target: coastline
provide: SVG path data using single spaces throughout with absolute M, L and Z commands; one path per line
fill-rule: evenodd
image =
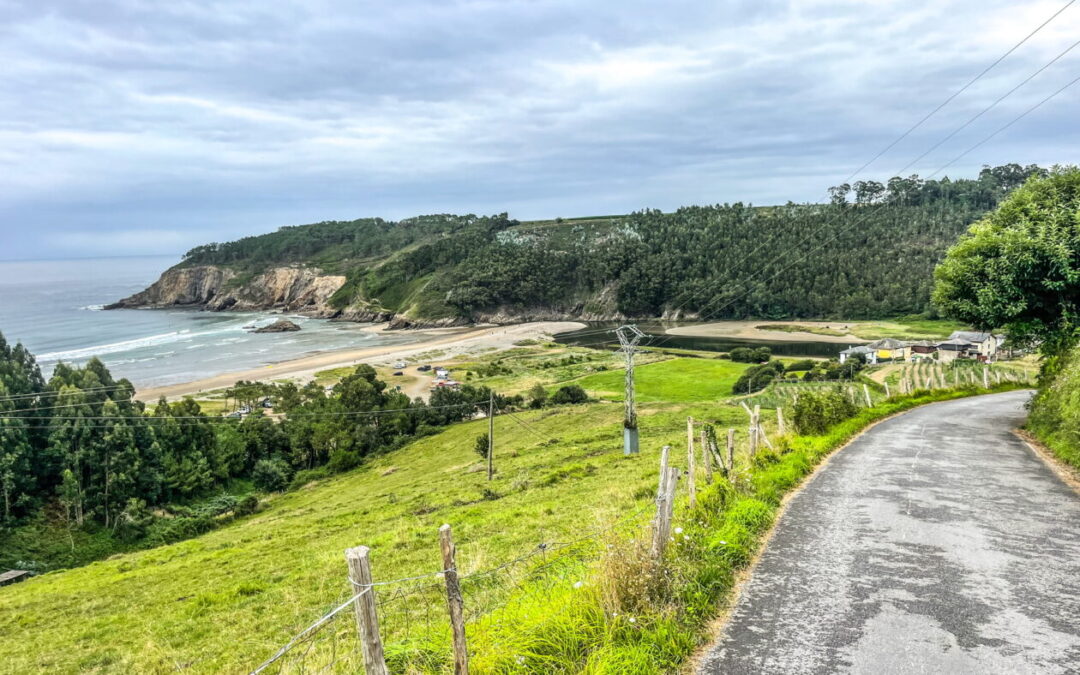
M 501 326 L 426 329 L 418 331 L 432 338 L 404 345 L 388 345 L 358 349 L 342 349 L 310 355 L 250 369 L 229 372 L 176 384 L 138 389 L 134 398 L 146 402 L 152 402 L 163 396 L 169 400 L 232 386 L 237 380 L 292 380 L 302 384 L 310 381 L 318 371 L 366 363 L 374 365 L 389 364 L 397 360 L 408 360 L 435 349 L 444 353 L 439 357 L 444 359 L 469 353 L 510 348 L 516 341 L 541 338 L 555 333 L 583 329 L 585 324 L 574 322 L 545 321 Z M 367 329 L 373 332 L 385 330 L 384 325 L 376 325 Z

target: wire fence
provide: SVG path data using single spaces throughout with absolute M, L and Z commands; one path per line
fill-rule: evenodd
M 452 659 L 445 578 L 449 570 L 445 569 L 396 579 L 374 581 L 364 586 L 343 575 L 342 591 L 325 605 L 331 609 L 311 612 L 317 619 L 296 633 L 250 673 L 296 673 L 363 672 L 364 666 L 362 647 L 350 609 L 363 595 L 374 595 L 385 658 L 390 672 L 428 672 L 442 670 Z M 531 605 L 542 605 L 554 588 L 571 589 L 581 586 L 583 579 L 604 553 L 603 540 L 642 531 L 656 507 L 651 502 L 607 524 L 563 540 L 541 541 L 520 555 L 492 567 L 460 575 L 466 632 L 473 632 L 501 611 L 512 615 Z M 433 551 L 438 545 L 433 535 Z

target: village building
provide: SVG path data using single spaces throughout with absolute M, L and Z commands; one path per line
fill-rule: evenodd
M 982 361 L 991 361 L 995 359 L 999 349 L 1004 342 L 1004 336 L 994 335 L 988 332 L 964 331 L 955 331 L 949 336 L 949 340 L 960 340 L 968 342 L 972 347 L 969 351 L 969 357 L 976 358 Z
M 898 340 L 891 338 L 886 338 L 868 344 L 867 347 L 875 351 L 876 361 L 889 360 L 907 360 L 908 351 L 907 344 Z
M 970 358 L 973 354 L 977 354 L 977 346 L 967 340 L 956 338 L 952 338 L 938 344 L 938 360 L 942 363 L 948 363 L 958 359 L 966 358 Z
M 858 345 L 860 346 L 850 347 L 840 352 L 839 357 L 839 363 L 844 364 L 848 358 L 855 357 L 861 355 L 864 359 L 865 363 L 873 365 L 877 363 L 877 350 L 865 345 Z
M 908 349 L 910 360 L 914 361 L 924 359 L 933 359 L 938 351 L 938 344 L 930 341 L 916 341 L 908 344 Z

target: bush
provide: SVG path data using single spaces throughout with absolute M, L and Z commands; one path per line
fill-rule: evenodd
M 148 528 L 154 521 L 154 517 L 148 508 L 145 500 L 131 497 L 117 519 L 115 527 L 117 535 L 124 541 L 133 541 L 141 538 L 145 535 Z
M 583 388 L 578 385 L 567 385 L 558 389 L 552 396 L 550 400 L 553 404 L 563 405 L 564 404 L 575 404 L 584 403 L 589 400 L 587 395 Z
M 358 450 L 354 450 L 338 449 L 331 452 L 327 466 L 332 473 L 339 473 L 348 471 L 360 465 L 362 458 Z
M 283 460 L 278 458 L 260 460 L 255 464 L 252 474 L 252 478 L 256 487 L 267 492 L 282 491 L 289 483 L 292 473 L 291 467 Z
M 536 383 L 528 392 L 530 399 L 530 407 L 536 409 L 541 408 L 548 402 L 548 395 L 547 391 L 543 385 Z
M 288 490 L 296 490 L 313 481 L 320 480 L 329 477 L 332 471 L 326 466 L 317 468 L 298 471 L 289 483 Z
M 834 390 L 819 393 L 811 392 L 801 393 L 794 407 L 792 420 L 798 433 L 805 435 L 820 435 L 825 433 L 831 426 L 856 415 L 859 410 L 838 387 Z
M 732 349 L 729 353 L 729 357 L 732 361 L 746 363 L 762 363 L 771 360 L 771 349 L 765 346 L 756 348 L 744 347 L 739 347 Z
M 779 362 L 772 362 L 749 368 L 742 374 L 732 387 L 732 394 L 749 394 L 763 389 L 779 375 L 783 372 L 783 365 Z
M 254 495 L 250 494 L 244 497 L 239 501 L 234 509 L 234 515 L 239 517 L 253 514 L 258 510 L 259 502 L 258 498 Z
M 489 450 L 489 436 L 486 432 L 477 437 L 474 445 L 474 449 L 479 456 L 483 459 L 487 459 Z
M 805 359 L 796 361 L 786 366 L 786 372 L 797 372 L 810 371 L 815 367 L 816 363 L 814 360 L 808 359 Z

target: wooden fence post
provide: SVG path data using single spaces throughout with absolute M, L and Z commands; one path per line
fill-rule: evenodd
M 729 428 L 727 435 L 727 468 L 729 475 L 733 476 L 735 443 L 735 434 L 736 430 L 733 428 Z
M 658 494 L 662 493 L 665 486 L 670 450 L 670 446 L 666 445 L 662 447 L 660 462 L 660 470 L 658 490 Z
M 702 428 L 700 431 L 699 440 L 703 453 L 703 459 L 705 471 L 706 483 L 711 485 L 713 481 L 712 450 L 709 445 L 706 429 Z
M 367 591 L 354 600 L 354 605 L 358 631 L 367 675 L 389 675 L 385 660 L 378 624 L 377 605 L 372 580 L 369 557 L 370 549 L 366 545 L 345 550 L 345 555 L 354 592 Z
M 488 482 L 493 479 L 494 426 L 494 393 L 492 389 L 489 394 L 489 398 L 488 425 L 489 429 L 488 438 L 488 457 L 487 476 Z
M 891 397 L 890 389 L 888 383 L 889 382 L 883 382 L 885 390 L 886 398 L 886 399 L 890 399 Z
M 465 631 L 463 600 L 456 565 L 456 548 L 452 540 L 451 525 L 445 524 L 439 528 L 439 535 L 447 597 L 447 605 L 451 623 L 454 658 L 454 669 L 455 675 L 468 675 L 468 655 Z
M 863 391 L 866 403 L 867 408 L 873 407 L 871 396 L 867 385 L 863 383 Z
M 676 483 L 680 471 L 675 467 L 666 467 L 660 481 L 661 487 L 657 496 L 657 509 L 654 521 L 654 527 L 652 547 L 652 556 L 659 566 L 662 561 L 665 549 L 670 535 Z
M 776 410 L 777 418 L 778 432 L 780 436 L 786 436 L 786 427 L 783 415 L 782 407 L 778 407 Z
M 696 508 L 696 487 L 695 474 L 696 470 L 695 455 L 693 432 L 693 418 L 688 416 L 687 423 L 688 457 L 687 477 L 687 486 L 689 498 L 689 507 L 692 509 Z
M 749 454 L 752 461 L 756 455 L 758 443 L 758 428 L 756 416 L 751 411 L 751 418 L 749 428 Z
M 988 389 L 990 387 L 989 382 L 989 369 L 985 367 L 984 368 L 982 373 L 983 377 L 983 387 Z

